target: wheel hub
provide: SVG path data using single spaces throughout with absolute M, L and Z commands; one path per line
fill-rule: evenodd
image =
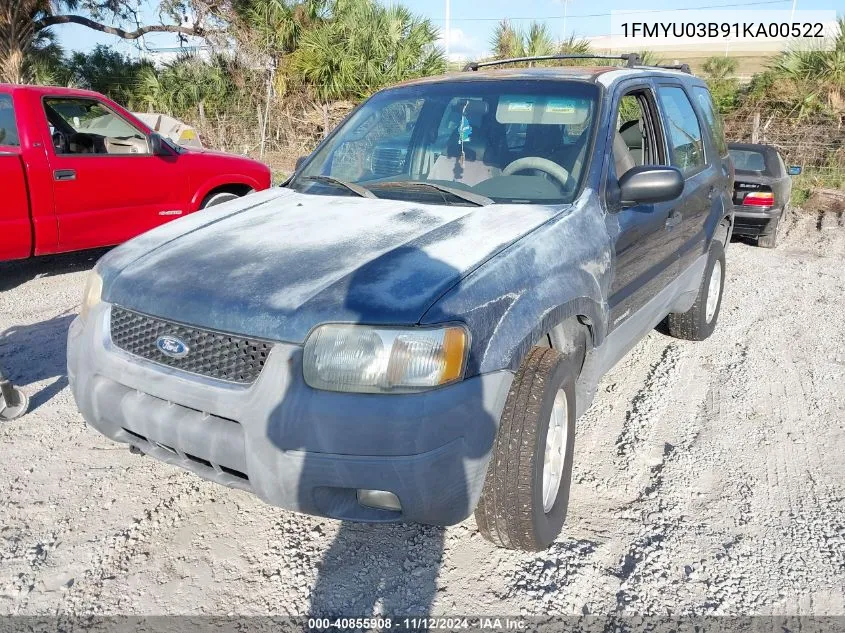
M 720 261 L 716 260 L 713 267 L 708 284 L 705 315 L 706 322 L 710 323 L 715 315 L 718 305 L 722 282 L 722 266 Z
M 543 472 L 543 502 L 544 512 L 548 513 L 552 508 L 557 498 L 562 478 L 567 443 L 568 425 L 568 402 L 564 390 L 559 390 L 556 395 L 545 440 Z

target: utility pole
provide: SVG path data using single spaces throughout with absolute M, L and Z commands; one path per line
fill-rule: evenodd
M 445 25 L 444 29 L 445 41 L 445 53 L 447 65 L 449 61 L 450 47 L 450 10 L 451 0 L 445 0 Z

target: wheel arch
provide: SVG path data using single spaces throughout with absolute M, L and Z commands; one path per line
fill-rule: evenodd
M 246 176 L 222 175 L 205 182 L 202 186 L 197 189 L 191 200 L 191 210 L 198 210 L 209 196 L 219 193 L 227 192 L 236 193 L 239 195 L 245 195 L 251 191 L 258 190 L 261 188 L 260 183 Z

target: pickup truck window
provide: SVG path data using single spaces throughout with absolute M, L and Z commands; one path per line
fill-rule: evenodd
M 133 154 L 142 155 L 150 153 L 147 136 L 96 100 L 79 98 L 45 98 L 44 103 L 45 114 L 50 124 L 54 149 L 57 154 L 94 154 L 117 155 Z
M 658 91 L 660 100 L 665 112 L 669 144 L 669 152 L 672 165 L 679 168 L 685 176 L 697 171 L 705 165 L 705 160 L 701 129 L 696 114 L 683 88 L 671 86 L 659 86 Z
M 19 146 L 19 137 L 15 117 L 14 107 L 11 96 L 6 94 L 0 94 L 0 145 L 10 146 L 15 147 Z
M 339 195 L 371 194 L 377 197 L 448 204 L 465 204 L 461 197 L 421 185 L 426 182 L 476 194 L 497 202 L 522 203 L 564 203 L 572 201 L 580 185 L 594 126 L 598 95 L 597 86 L 577 81 L 538 82 L 505 80 L 414 85 L 382 91 L 363 104 L 310 159 L 288 186 L 308 194 Z M 357 191 L 347 185 L 358 185 Z

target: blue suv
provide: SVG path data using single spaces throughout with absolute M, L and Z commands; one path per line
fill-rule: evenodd
M 495 68 L 516 60 L 471 65 L 464 73 L 417 80 L 378 92 L 354 111 L 280 187 L 234 200 L 155 229 L 111 251 L 98 263 L 87 284 L 81 312 L 69 332 L 68 365 L 73 393 L 86 422 L 110 438 L 221 484 L 251 491 L 270 504 L 317 515 L 355 521 L 411 521 L 441 525 L 457 524 L 474 512 L 481 534 L 502 547 L 526 550 L 544 549 L 559 535 L 566 515 L 579 416 L 589 407 L 600 378 L 643 336 L 664 320 L 671 336 L 704 340 L 716 326 L 725 277 L 725 250 L 732 228 L 732 168 L 719 120 L 704 82 L 681 69 L 643 66 L 630 54 L 626 66 Z

